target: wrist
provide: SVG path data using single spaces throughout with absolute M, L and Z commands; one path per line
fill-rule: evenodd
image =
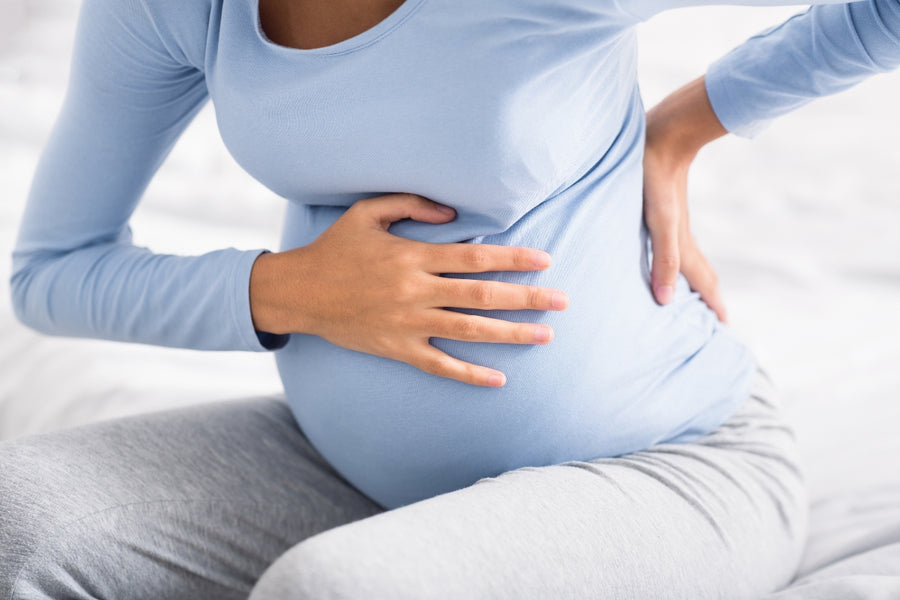
M 280 262 L 278 253 L 265 252 L 258 256 L 251 269 L 249 289 L 251 317 L 254 329 L 258 332 L 265 332 L 278 335 L 292 333 L 287 326 L 287 322 L 282 316 L 282 296 L 283 276 L 279 266 Z
M 687 168 L 701 148 L 710 142 L 728 133 L 718 119 L 710 103 L 706 89 L 704 77 L 700 77 L 672 93 L 647 113 L 646 151 L 658 160 L 672 168 Z

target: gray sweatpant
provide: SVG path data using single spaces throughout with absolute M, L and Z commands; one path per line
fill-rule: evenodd
M 511 471 L 466 488 L 386 512 L 343 480 L 309 444 L 278 397 L 229 402 L 119 420 L 0 444 L 0 600 L 62 598 L 226 600 L 347 599 L 650 599 L 757 598 L 788 583 L 798 563 L 806 534 L 807 506 L 793 433 L 783 420 L 768 378 L 759 372 L 753 392 L 741 409 L 716 431 L 695 443 L 658 445 L 633 455 Z

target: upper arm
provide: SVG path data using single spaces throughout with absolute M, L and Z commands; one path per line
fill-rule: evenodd
M 64 252 L 88 245 L 128 237 L 127 223 L 147 184 L 185 127 L 208 98 L 203 71 L 165 45 L 141 0 L 84 0 L 79 16 L 66 98 L 43 152 L 34 177 L 14 256 L 14 270 L 36 256 Z
M 67 95 L 36 170 L 14 253 L 10 286 L 15 314 L 24 324 L 45 333 L 200 349 L 264 351 L 278 345 L 263 345 L 253 327 L 249 303 L 249 279 L 254 261 L 263 250 L 220 249 L 197 257 L 157 254 L 132 244 L 128 221 L 150 180 L 182 132 L 208 98 L 204 69 L 204 49 L 209 25 L 207 0 L 84 0 L 78 21 Z

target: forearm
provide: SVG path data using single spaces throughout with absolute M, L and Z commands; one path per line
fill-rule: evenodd
M 817 97 L 835 93 L 850 87 L 868 77 L 900 66 L 900 0 L 867 0 L 843 5 L 817 6 L 791 19 L 781 26 L 752 38 L 713 64 L 707 72 L 706 81 L 711 104 L 718 118 L 728 130 L 746 136 L 752 136 L 774 118 L 797 108 Z
M 765 7 L 804 4 L 832 4 L 843 3 L 848 0 L 617 0 L 618 4 L 626 11 L 638 20 L 646 20 L 658 13 L 668 10 L 696 6 L 718 5 L 727 4 L 733 5 Z
M 16 255 L 11 283 L 14 307 L 20 321 L 47 334 L 94 338 L 205 350 L 265 350 L 257 338 L 250 317 L 248 281 L 251 267 L 261 250 L 243 251 L 231 248 L 191 257 L 156 254 L 122 241 L 90 246 L 65 253 Z
M 817 6 L 770 31 L 752 38 L 713 64 L 706 75 L 676 91 L 648 112 L 648 147 L 652 150 L 664 146 L 679 157 L 691 159 L 702 146 L 728 132 L 751 135 L 763 127 L 767 121 L 803 105 L 816 97 L 841 91 L 874 74 L 887 71 L 900 65 L 900 0 L 870 0 L 843 5 Z

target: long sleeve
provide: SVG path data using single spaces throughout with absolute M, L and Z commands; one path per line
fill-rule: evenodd
M 197 256 L 163 255 L 132 244 L 129 220 L 148 183 L 186 126 L 208 99 L 201 47 L 181 47 L 176 39 L 163 39 L 142 0 L 84 0 L 79 18 L 67 93 L 62 109 L 37 167 L 13 256 L 11 287 L 15 312 L 22 322 L 45 333 L 211 350 L 264 350 L 285 345 L 285 336 L 258 336 L 252 325 L 249 304 L 249 273 L 262 249 L 246 251 L 229 248 Z M 204 9 L 195 2 L 175 10 L 180 19 L 204 25 Z
M 706 74 L 707 91 L 714 110 L 722 123 L 729 131 L 748 137 L 755 135 L 772 119 L 797 108 L 818 97 L 839 92 L 874 74 L 888 71 L 900 66 L 900 0 L 869 0 L 841 5 L 816 6 L 779 26 L 752 38 L 713 64 Z
M 846 2 L 848 0 L 614 0 L 623 12 L 640 21 L 646 20 L 658 13 L 668 10 L 694 6 L 727 5 L 756 6 L 761 7 L 783 6 L 802 4 L 837 4 Z

